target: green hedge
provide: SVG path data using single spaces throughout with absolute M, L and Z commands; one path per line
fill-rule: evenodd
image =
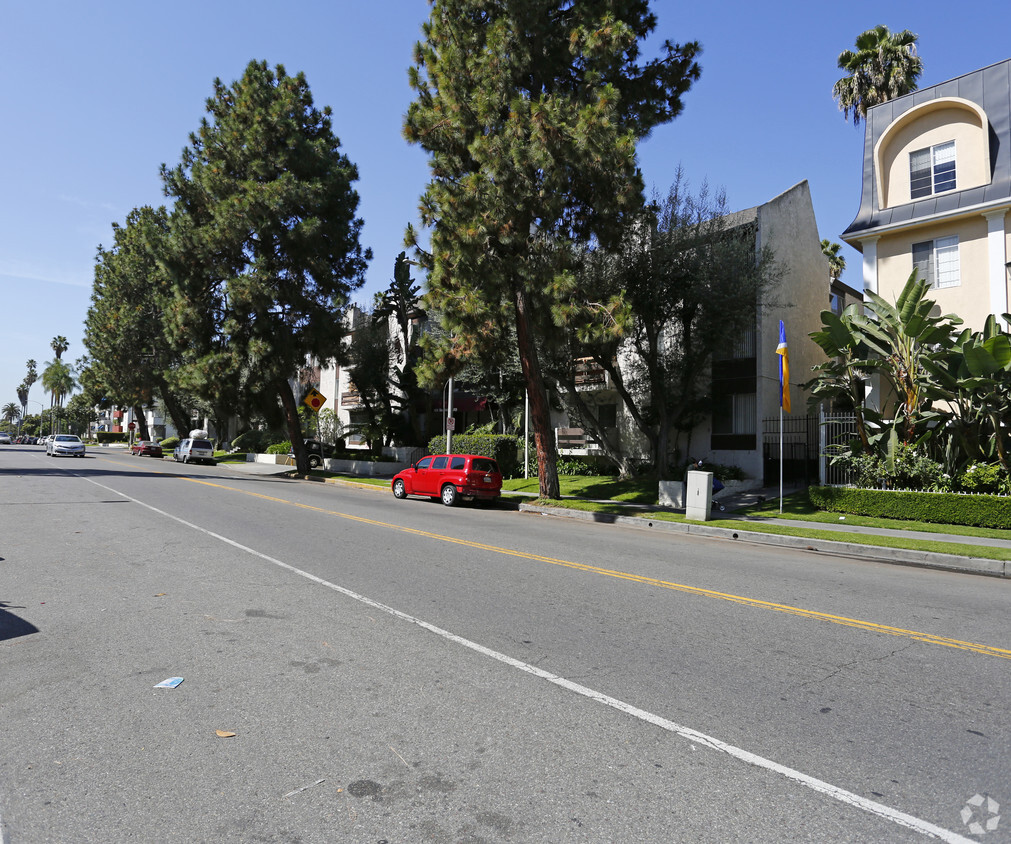
M 1011 497 L 993 495 L 859 489 L 848 487 L 810 487 L 808 493 L 812 504 L 820 509 L 857 515 L 999 529 L 1011 530 Z
M 463 454 L 474 454 L 495 459 L 503 476 L 512 477 L 517 475 L 521 466 L 518 456 L 518 446 L 519 440 L 516 436 L 476 434 L 455 434 L 452 438 L 452 448 L 454 453 Z M 446 453 L 446 436 L 436 436 L 429 441 L 428 449 L 431 454 Z
M 100 431 L 96 433 L 96 438 L 99 443 L 111 443 L 128 442 L 129 438 L 129 432 L 118 432 Z
M 172 451 L 175 447 L 179 445 L 180 439 L 177 435 L 173 437 L 166 438 L 160 441 L 160 445 L 162 446 L 163 452 L 168 451 Z

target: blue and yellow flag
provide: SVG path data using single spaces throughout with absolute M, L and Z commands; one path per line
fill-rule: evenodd
M 789 356 L 784 323 L 780 319 L 779 326 L 779 343 L 776 352 L 779 357 L 780 403 L 782 409 L 789 413 L 791 412 L 791 407 L 789 385 Z

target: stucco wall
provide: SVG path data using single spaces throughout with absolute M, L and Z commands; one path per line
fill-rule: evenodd
M 913 270 L 912 244 L 952 235 L 959 237 L 959 267 L 960 283 L 954 287 L 931 289 L 929 297 L 938 303 L 942 313 L 956 313 L 969 327 L 981 328 L 989 312 L 989 258 L 986 220 L 981 216 L 974 217 L 906 230 L 881 238 L 878 243 L 878 295 L 893 304 Z
M 952 106 L 926 111 L 921 117 L 898 129 L 886 138 L 878 156 L 878 164 L 881 175 L 880 193 L 883 197 L 882 208 L 889 207 L 913 201 L 910 188 L 910 153 L 922 149 L 950 141 L 955 141 L 956 163 L 956 188 L 962 190 L 987 184 L 990 180 L 990 172 L 986 132 L 977 114 L 967 108 Z

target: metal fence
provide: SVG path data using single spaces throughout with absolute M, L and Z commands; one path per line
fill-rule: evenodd
M 764 483 L 769 486 L 779 482 L 781 458 L 783 478 L 785 482 L 813 484 L 818 482 L 819 435 L 818 417 L 809 416 L 794 416 L 785 414 L 781 417 L 768 417 L 763 420 L 763 465 Z M 782 438 L 780 432 L 782 422 Z
M 857 436 L 857 431 L 855 415 L 851 413 L 838 414 L 826 414 L 822 412 L 820 416 L 820 441 L 819 452 L 820 466 L 819 475 L 823 485 L 846 485 L 853 482 L 853 472 L 837 464 L 833 465 L 832 458 L 839 449 L 849 444 L 851 440 Z

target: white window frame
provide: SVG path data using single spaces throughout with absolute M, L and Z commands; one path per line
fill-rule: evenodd
M 959 240 L 957 236 L 950 236 L 912 244 L 913 266 L 919 271 L 918 276 L 927 280 L 931 289 L 940 289 L 960 286 Z
M 957 169 L 955 140 L 909 152 L 910 180 L 910 199 L 916 200 L 955 190 L 957 186 L 956 175 Z

